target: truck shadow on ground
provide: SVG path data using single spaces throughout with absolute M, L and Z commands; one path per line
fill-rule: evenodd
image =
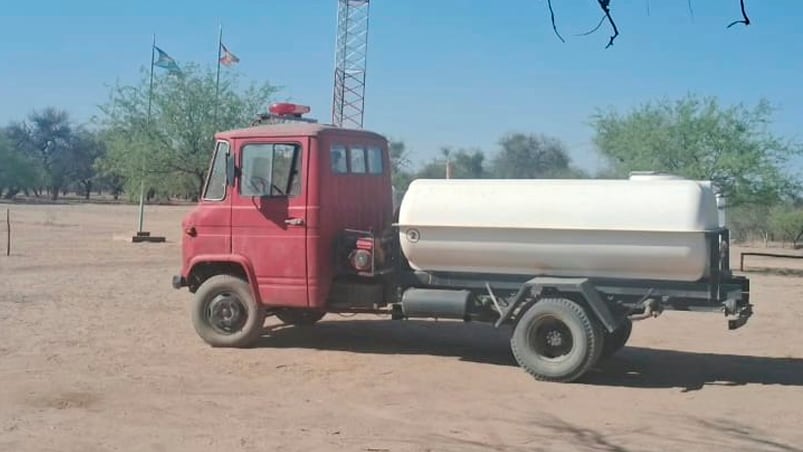
M 794 386 L 803 386 L 803 359 L 689 352 L 637 347 L 626 347 L 610 359 L 601 363 L 584 377 L 584 383 L 595 385 L 616 386 L 644 388 L 682 388 L 684 392 L 699 390 L 706 386 L 737 386 L 751 384 Z
M 270 329 L 257 345 L 269 348 L 304 348 L 374 354 L 414 354 L 453 357 L 466 361 L 496 365 L 517 366 L 509 347 L 509 329 L 494 329 L 491 325 L 444 321 L 341 320 L 332 322 L 325 320 L 312 327 L 297 327 L 283 326 Z M 707 385 L 730 386 L 753 384 L 803 386 L 803 359 L 689 352 L 638 347 L 626 347 L 612 358 L 602 362 L 583 377 L 578 384 L 643 388 L 680 388 L 686 391 L 700 390 Z
M 455 321 L 383 320 L 349 320 L 327 321 L 328 317 L 314 326 L 304 327 L 283 326 L 270 329 L 257 345 L 272 348 L 304 348 L 374 354 L 407 354 L 455 357 L 463 360 L 487 364 L 515 366 L 516 363 L 509 349 L 509 331 L 482 324 L 474 324 Z

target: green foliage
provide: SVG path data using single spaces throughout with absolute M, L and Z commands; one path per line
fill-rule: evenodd
M 72 160 L 70 163 L 70 178 L 79 185 L 83 192 L 86 199 L 89 199 L 93 185 L 98 181 L 98 177 L 95 162 L 100 160 L 106 153 L 106 147 L 104 142 L 95 134 L 85 130 L 79 130 L 75 135 L 73 139 L 73 145 L 75 149 Z
M 394 187 L 403 192 L 411 180 L 419 178 L 438 179 L 446 177 L 448 161 L 450 168 L 450 177 L 457 179 L 505 178 L 572 178 L 587 177 L 583 172 L 572 167 L 570 158 L 562 143 L 556 139 L 540 135 L 513 134 L 504 137 L 499 141 L 500 148 L 494 158 L 489 162 L 484 152 L 475 148 L 469 149 L 445 147 L 441 149 L 441 156 L 433 159 L 427 163 L 416 173 L 401 171 L 394 178 Z M 399 151 L 399 146 L 391 143 L 391 159 L 396 154 L 407 155 Z
M 518 133 L 503 137 L 499 143 L 501 149 L 492 162 L 491 175 L 496 178 L 518 178 L 522 179 L 541 178 L 576 178 L 584 176 L 582 172 L 572 167 L 570 157 L 564 145 L 557 139 L 541 135 L 527 135 Z
M 3 162 L 0 166 L 0 195 L 4 195 L 9 198 L 21 191 L 34 188 L 39 182 L 41 178 L 35 162 L 30 159 L 30 157 L 16 150 L 10 139 L 8 139 L 4 130 L 0 130 L 0 162 Z
M 100 122 L 106 129 L 105 140 L 109 153 L 102 165 L 104 177 L 122 177 L 126 179 L 127 189 L 131 189 L 143 182 L 149 186 L 166 193 L 191 187 L 194 194 L 200 193 L 213 147 L 214 134 L 218 131 L 249 126 L 259 111 L 264 111 L 277 89 L 266 83 L 260 85 L 252 84 L 243 89 L 239 85 L 237 77 L 228 72 L 222 73 L 218 98 L 216 102 L 215 71 L 200 69 L 197 65 L 182 64 L 182 75 L 159 74 L 155 77 L 149 118 L 149 79 L 145 75 L 137 86 L 118 86 L 112 89 L 110 101 L 101 107 L 102 115 Z
M 31 188 L 35 190 L 41 185 L 46 186 L 52 199 L 56 201 L 60 192 L 77 181 L 89 190 L 94 176 L 93 166 L 95 159 L 103 153 L 103 147 L 91 132 L 74 126 L 67 112 L 50 107 L 40 112 L 32 112 L 26 121 L 13 123 L 6 129 L 6 134 L 13 144 L 15 159 L 14 164 L 22 166 L 16 182 L 23 189 Z
M 596 131 L 594 141 L 602 155 L 607 157 L 614 171 L 620 174 L 638 170 L 662 171 L 693 179 L 714 181 L 728 198 L 729 205 L 773 203 L 798 188 L 798 180 L 782 171 L 789 157 L 801 153 L 801 148 L 786 142 L 770 133 L 767 129 L 772 112 L 770 105 L 763 101 L 751 109 L 741 106 L 721 107 L 715 98 L 700 98 L 688 96 L 675 102 L 663 101 L 645 104 L 624 115 L 613 111 L 599 112 L 592 117 L 592 124 Z
M 770 239 L 773 231 L 770 222 L 770 217 L 771 205 L 765 205 L 744 204 L 737 206 L 727 208 L 727 226 L 730 230 L 732 239 L 736 242 L 747 242 L 757 240 L 761 240 L 766 245 Z
M 389 153 L 391 164 L 392 184 L 395 189 L 401 192 L 405 192 L 409 184 L 413 180 L 414 176 L 409 170 L 411 163 L 408 151 L 404 142 L 400 140 L 390 140 L 389 145 Z
M 795 206 L 791 204 L 784 204 L 774 207 L 771 213 L 771 224 L 773 232 L 776 234 L 776 238 L 784 242 L 790 242 L 794 248 L 797 248 L 799 243 L 803 240 L 803 208 Z
M 483 178 L 487 175 L 484 167 L 485 157 L 482 151 L 477 149 L 458 149 L 446 148 L 440 149 L 443 157 L 434 159 L 425 165 L 417 174 L 417 178 L 436 179 L 446 177 L 446 163 L 449 162 L 451 169 L 451 177 L 457 179 Z

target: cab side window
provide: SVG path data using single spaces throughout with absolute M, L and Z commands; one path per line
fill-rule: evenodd
M 368 173 L 373 174 L 383 174 L 383 165 L 382 152 L 380 148 L 372 147 L 367 150 Z
M 301 190 L 301 148 L 294 144 L 246 144 L 242 150 L 242 174 L 240 184 L 240 191 L 243 196 L 264 197 L 292 197 L 298 195 Z
M 350 161 L 350 172 L 360 174 L 366 173 L 366 166 L 365 149 L 360 147 L 352 147 L 349 149 Z
M 348 164 L 346 156 L 346 148 L 342 146 L 332 146 L 330 155 L 332 171 L 337 174 L 344 174 L 348 173 Z
M 333 145 L 330 151 L 331 166 L 334 174 L 362 174 L 379 175 L 384 173 L 383 152 L 381 148 L 375 147 Z
M 226 163 L 229 151 L 229 144 L 223 140 L 217 143 L 207 178 L 203 196 L 203 200 L 216 201 L 224 200 L 226 193 Z

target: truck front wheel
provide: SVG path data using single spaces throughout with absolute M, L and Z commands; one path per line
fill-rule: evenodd
M 230 275 L 216 275 L 203 282 L 196 292 L 192 307 L 191 317 L 195 329 L 201 338 L 210 345 L 216 347 L 245 347 L 251 345 L 262 333 L 265 316 L 263 311 L 256 302 L 246 281 Z
M 562 298 L 547 298 L 538 301 L 523 314 L 516 324 L 511 339 L 511 347 L 514 357 L 522 368 L 538 380 L 565 382 L 574 381 L 584 374 L 600 357 L 603 344 L 603 334 L 601 328 L 581 304 Z

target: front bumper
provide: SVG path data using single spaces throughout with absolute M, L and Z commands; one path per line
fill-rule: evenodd
M 172 278 L 172 287 L 175 289 L 182 289 L 180 288 L 185 287 L 188 285 L 186 279 L 182 276 L 178 275 L 174 275 Z

